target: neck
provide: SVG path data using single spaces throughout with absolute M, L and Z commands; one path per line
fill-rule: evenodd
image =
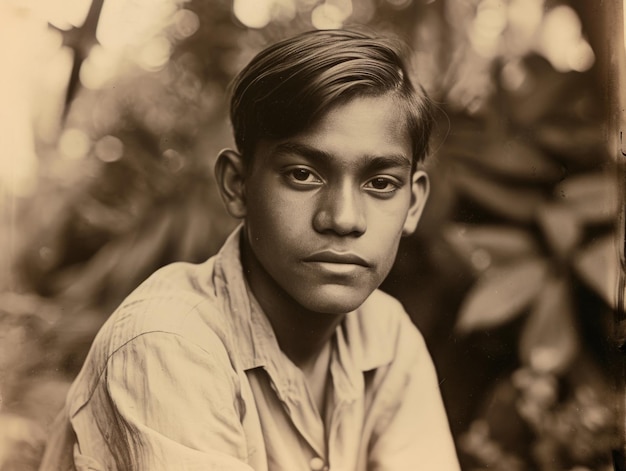
M 314 312 L 305 308 L 280 287 L 261 265 L 246 241 L 244 235 L 241 241 L 241 259 L 245 275 L 250 288 L 271 324 L 279 345 L 281 349 L 293 363 L 305 372 L 312 368 L 320 354 L 334 333 L 337 326 L 346 315 L 338 315 Z

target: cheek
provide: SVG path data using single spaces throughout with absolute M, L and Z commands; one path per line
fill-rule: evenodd
M 262 189 L 249 196 L 247 223 L 254 237 L 264 245 L 278 245 L 293 238 L 300 238 L 306 211 L 293 197 L 288 198 L 275 189 L 264 191 Z
M 391 246 L 397 246 L 401 237 L 403 228 L 406 220 L 409 206 L 407 201 L 399 201 L 398 204 L 388 205 L 383 208 L 378 208 L 370 214 L 368 222 L 368 228 L 381 245 L 387 248 Z
M 378 270 L 379 274 L 385 277 L 391 269 L 395 259 L 400 241 L 401 237 L 401 230 L 403 221 L 397 218 L 381 218 L 376 225 L 376 229 L 371 232 L 369 240 L 371 250 L 375 252 L 378 263 Z
M 381 253 L 381 264 L 382 268 L 383 276 L 387 276 L 392 267 L 396 257 L 399 244 L 399 238 L 391 242 L 385 249 L 384 253 Z

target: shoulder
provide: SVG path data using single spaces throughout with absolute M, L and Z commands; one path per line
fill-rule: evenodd
M 210 259 L 203 264 L 174 263 L 157 271 L 124 300 L 104 324 L 95 338 L 76 383 L 86 394 L 90 394 L 102 374 L 108 367 L 112 359 L 131 346 L 135 349 L 144 350 L 149 346 L 153 351 L 162 345 L 162 349 L 181 351 L 185 349 L 204 352 L 209 355 L 230 356 L 231 334 L 230 317 L 226 315 L 212 284 L 212 263 Z
M 352 344 L 362 359 L 364 370 L 376 368 L 395 361 L 397 357 L 402 356 L 422 347 L 424 343 L 423 337 L 411 320 L 401 303 L 393 297 L 379 290 L 375 290 L 357 311 L 348 316 L 346 322 L 347 334 Z
M 100 344 L 111 354 L 122 345 L 136 337 L 154 332 L 169 333 L 192 340 L 204 338 L 207 331 L 221 332 L 225 329 L 226 316 L 222 315 L 222 308 L 211 280 L 212 272 L 212 259 L 202 264 L 175 263 L 159 269 L 124 300 L 107 321 L 96 338 L 95 343 Z

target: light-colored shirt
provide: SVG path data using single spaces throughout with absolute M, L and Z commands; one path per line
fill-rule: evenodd
M 269 322 L 246 285 L 239 257 L 239 230 L 232 234 L 218 255 L 201 264 L 176 263 L 159 270 L 125 300 L 98 333 L 82 370 L 69 391 L 66 410 L 75 435 L 74 460 L 78 470 L 237 470 L 276 471 L 321 470 L 344 471 L 404 470 L 451 471 L 459 468 L 433 365 L 423 339 L 397 300 L 376 290 L 359 309 L 348 314 L 337 329 L 331 343 L 330 376 L 332 384 L 327 427 L 320 417 L 302 372 L 281 351 Z

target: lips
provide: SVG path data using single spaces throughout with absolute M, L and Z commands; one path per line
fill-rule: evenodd
M 364 267 L 369 267 L 369 264 L 362 257 L 350 252 L 339 252 L 331 250 L 325 250 L 314 253 L 303 260 L 307 262 L 328 264 L 349 265 L 356 265 Z

